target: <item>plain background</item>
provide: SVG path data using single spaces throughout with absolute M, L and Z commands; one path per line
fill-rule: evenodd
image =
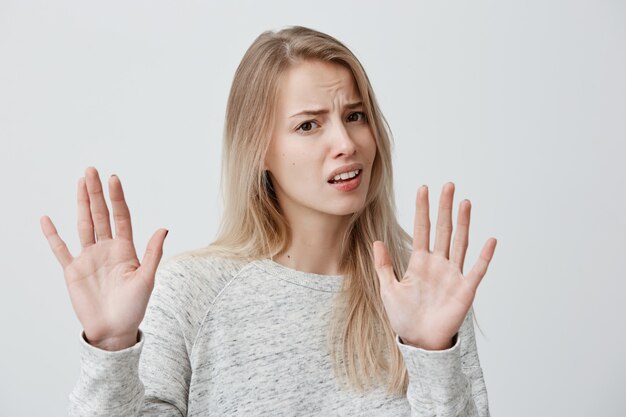
M 626 3 L 619 1 L 543 1 L 351 2 L 233 2 L 229 5 L 196 1 L 1 1 L 0 10 L 1 259 L 0 318 L 0 402 L 4 416 L 66 415 L 67 399 L 79 373 L 78 347 L 81 327 L 73 312 L 60 267 L 40 230 L 39 217 L 49 214 L 74 256 L 79 248 L 76 229 L 76 180 L 93 164 L 105 181 L 113 172 L 120 177 L 130 206 L 138 255 L 142 258 L 148 238 L 160 227 L 169 228 L 164 257 L 208 244 L 214 237 L 220 215 L 218 192 L 222 130 L 227 96 L 236 67 L 249 45 L 263 31 L 301 24 L 330 34 L 345 43 L 363 63 L 394 134 L 395 188 L 399 218 L 407 231 L 412 230 L 416 190 L 424 183 L 431 188 L 431 223 L 436 223 L 436 209 L 444 182 L 456 183 L 454 225 L 460 200 L 470 198 L 473 208 L 465 270 L 469 270 L 489 236 L 499 239 L 495 255 L 475 299 L 479 351 L 493 416 L 623 416 L 626 412 L 625 258 L 626 230 Z

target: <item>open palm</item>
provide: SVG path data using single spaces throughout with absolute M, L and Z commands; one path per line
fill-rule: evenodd
M 141 264 L 137 257 L 133 241 L 130 215 L 119 179 L 113 175 L 108 182 L 116 229 L 116 235 L 113 239 L 109 218 L 109 213 L 104 197 L 101 183 L 96 169 L 90 166 L 79 181 L 77 190 L 78 218 L 77 223 L 82 252 L 76 257 L 72 256 L 49 217 L 43 216 L 40 220 L 42 230 L 63 269 L 66 284 L 74 310 L 83 327 L 87 340 L 93 345 L 109 350 L 117 350 L 136 344 L 139 325 L 143 318 L 154 284 L 156 269 L 161 258 L 163 242 L 167 231 L 160 228 L 151 239 Z
M 496 239 L 491 237 L 484 245 L 479 258 L 472 269 L 467 275 L 463 275 L 463 264 L 468 245 L 470 214 L 471 205 L 469 200 L 462 201 L 459 210 L 454 242 L 450 253 L 450 246 L 452 227 L 452 209 L 454 190 L 454 183 L 447 183 L 443 188 L 440 202 L 434 251 L 430 252 L 430 227 L 428 189 L 425 185 L 419 189 L 417 194 L 412 253 L 405 274 L 401 280 L 397 280 L 393 270 L 390 257 L 384 244 L 380 241 L 375 241 L 373 246 L 376 268 L 380 283 L 381 297 L 392 327 L 404 343 L 429 350 L 440 350 L 450 348 L 474 299 L 477 288 L 485 274 L 495 251 Z

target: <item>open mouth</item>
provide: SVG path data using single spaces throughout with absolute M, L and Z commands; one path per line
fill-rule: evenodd
M 331 184 L 337 184 L 346 183 L 354 179 L 359 177 L 362 171 L 363 170 L 359 169 L 345 173 L 340 174 L 336 176 L 332 179 L 328 181 Z

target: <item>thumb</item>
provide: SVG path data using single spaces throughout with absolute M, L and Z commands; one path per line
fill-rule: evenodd
M 156 273 L 157 268 L 163 253 L 163 243 L 169 231 L 166 229 L 160 229 L 156 232 L 155 232 L 149 241 L 141 264 L 141 268 L 144 275 L 145 276 L 152 281 Z
M 373 244 L 373 249 L 375 262 L 375 266 L 380 283 L 381 289 L 387 291 L 392 289 L 397 282 L 390 257 L 386 248 L 382 241 L 375 241 Z

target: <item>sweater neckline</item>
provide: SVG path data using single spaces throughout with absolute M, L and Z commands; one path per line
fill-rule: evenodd
M 298 285 L 321 291 L 336 292 L 340 292 L 345 276 L 343 275 L 325 275 L 306 272 L 290 268 L 276 262 L 269 258 L 256 260 L 257 265 L 264 271 L 285 281 Z

